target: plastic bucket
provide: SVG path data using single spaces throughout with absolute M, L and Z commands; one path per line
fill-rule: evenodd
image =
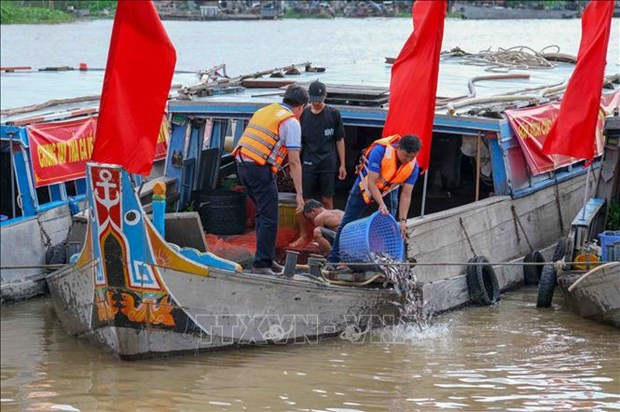
M 241 234 L 245 232 L 246 222 L 246 194 L 242 192 L 219 190 L 212 190 L 208 191 L 197 191 L 193 192 L 193 196 L 198 204 L 198 211 L 203 227 L 206 232 L 218 235 L 228 235 Z
M 599 234 L 600 244 L 602 249 L 601 260 L 604 261 L 615 261 L 620 260 L 620 256 L 617 255 L 614 250 L 614 244 L 620 242 L 620 231 L 605 231 Z
M 342 230 L 340 237 L 340 253 L 342 261 L 347 262 L 372 262 L 372 254 L 382 254 L 387 255 L 398 261 L 402 261 L 404 257 L 404 246 L 399 226 L 395 219 L 390 215 L 382 215 L 378 211 L 369 216 L 349 223 Z

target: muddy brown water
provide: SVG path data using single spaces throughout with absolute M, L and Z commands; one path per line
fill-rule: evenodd
M 64 411 L 113 410 L 220 410 L 363 411 L 384 410 L 401 411 L 450 409 L 531 411 L 554 410 L 620 410 L 620 330 L 579 318 L 566 308 L 560 294 L 551 309 L 537 309 L 535 305 L 536 289 L 524 288 L 504 295 L 499 305 L 491 307 L 470 307 L 436 317 L 433 325 L 421 331 L 413 326 L 383 330 L 354 342 L 336 338 L 309 345 L 267 346 L 246 350 L 228 351 L 136 362 L 123 362 L 81 340 L 66 334 L 55 316 L 49 297 L 1 308 L 1 410 L 59 410 Z
M 3 308 L 1 318 L 0 408 L 4 411 L 19 410 L 77 411 L 138 410 L 404 411 L 463 410 L 541 411 L 550 410 L 620 410 L 620 331 L 585 320 L 567 311 L 560 294 L 551 309 L 535 309 L 536 289 L 523 289 L 504 295 L 498 305 L 488 308 L 468 308 L 439 316 L 430 328 L 407 327 L 386 330 L 355 342 L 336 338 L 313 345 L 274 346 L 139 362 L 125 363 L 63 332 L 48 297 Z M 395 56 L 412 29 L 410 19 L 340 19 L 332 20 L 285 20 L 270 22 L 164 22 L 178 53 L 177 70 L 199 70 L 225 62 L 231 75 L 305 61 L 331 67 L 354 65 L 372 85 L 385 56 Z M 38 67 L 87 64 L 92 68 L 105 66 L 112 20 L 100 20 L 54 25 L 0 25 L 0 65 Z M 442 50 L 458 47 L 471 52 L 492 48 L 526 45 L 538 50 L 550 44 L 559 44 L 562 53 L 577 54 L 580 32 L 580 20 L 474 21 L 447 19 Z M 48 100 L 100 93 L 103 72 L 80 72 L 1 73 L 0 106 L 4 109 Z M 607 73 L 618 72 L 619 18 L 613 19 Z M 194 84 L 195 75 L 177 75 L 174 83 Z M 468 86 L 464 82 L 455 93 L 463 94 Z

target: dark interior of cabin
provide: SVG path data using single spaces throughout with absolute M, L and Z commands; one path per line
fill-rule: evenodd
M 193 196 L 194 206 L 201 216 L 210 249 L 220 256 L 248 264 L 237 256 L 230 256 L 237 246 L 252 249 L 254 220 L 255 212 L 252 205 L 242 194 L 238 201 L 230 192 L 243 191 L 236 175 L 235 163 L 230 153 L 239 135 L 231 121 L 220 138 L 220 144 L 203 143 L 200 158 L 196 161 Z M 426 215 L 474 202 L 476 198 L 476 178 L 477 170 L 476 159 L 480 151 L 480 176 L 478 200 L 492 195 L 493 189 L 489 152 L 484 139 L 473 135 L 434 133 L 424 214 Z M 382 128 L 345 125 L 346 165 L 348 177 L 343 181 L 336 180 L 336 192 L 334 198 L 334 208 L 344 209 L 348 194 L 356 178 L 355 171 L 362 153 L 373 141 L 381 137 Z M 278 240 L 278 256 L 282 258 L 291 241 L 300 236 L 301 226 L 295 211 L 292 180 L 287 175 L 286 171 L 279 176 L 278 183 L 281 198 Z M 415 186 L 409 217 L 420 216 L 422 208 L 422 196 L 425 177 L 421 175 Z M 318 251 L 301 248 L 300 262 L 306 260 L 303 252 L 312 253 Z M 370 215 L 376 208 L 376 204 L 365 211 Z M 230 231 L 235 227 L 240 229 L 232 236 Z M 210 194 L 212 187 L 220 190 Z
M 8 142 L 3 142 L 0 146 L 0 215 L 6 216 L 9 218 L 22 216 L 21 209 L 16 205 L 18 192 L 17 183 L 13 176 L 14 192 L 12 191 L 11 176 L 11 162 Z M 13 210 L 15 210 L 15 215 L 13 214 Z M 2 219 L 6 219 L 3 216 Z
M 477 140 L 476 136 L 465 136 L 454 134 L 434 133 L 429 170 L 428 184 L 425 208 L 425 214 L 433 213 L 474 202 L 476 189 L 475 181 L 476 171 Z M 346 160 L 348 178 L 344 181 L 337 181 L 334 208 L 344 209 L 348 192 L 353 184 L 356 177 L 354 173 L 362 152 L 375 140 L 381 137 L 382 129 L 371 127 L 345 126 Z M 479 200 L 491 195 L 493 191 L 493 183 L 488 152 L 483 139 L 481 139 L 481 167 L 479 193 Z M 409 218 L 421 215 L 424 176 L 420 175 L 414 189 L 414 196 L 409 213 Z M 372 213 L 373 208 L 369 208 L 368 213 Z

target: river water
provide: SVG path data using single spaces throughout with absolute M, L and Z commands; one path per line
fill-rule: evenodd
M 498 305 L 487 308 L 471 307 L 437 317 L 433 325 L 421 331 L 415 327 L 385 330 L 378 339 L 356 342 L 335 338 L 316 345 L 275 346 L 149 361 L 123 362 L 63 332 L 48 297 L 1 308 L 1 410 L 123 410 L 127 409 L 357 411 L 388 410 L 398 411 L 443 409 L 533 411 L 556 410 L 620 410 L 620 331 L 582 319 L 566 309 L 561 296 L 557 296 L 551 309 L 536 309 L 536 289 L 526 288 L 506 294 Z M 370 74 L 375 66 L 383 67 L 383 57 L 396 55 L 412 27 L 409 19 L 340 19 L 332 20 L 288 20 L 269 22 L 164 22 L 178 53 L 178 70 L 199 70 L 224 62 L 232 75 L 306 61 L 328 68 L 354 64 Z M 57 25 L 0 25 L 1 66 L 74 66 L 83 61 L 91 67 L 104 67 L 112 21 L 103 20 Z M 580 33 L 580 20 L 514 21 L 446 21 L 443 49 L 460 48 L 472 52 L 522 45 L 538 50 L 556 43 L 564 53 L 577 54 Z M 1 104 L 3 108 L 101 92 L 101 72 L 77 73 L 2 73 Z M 614 19 L 608 54 L 608 72 L 619 72 L 619 19 Z M 192 75 L 178 75 L 176 81 L 191 83 L 197 79 Z M 157 62 L 144 62 L 144 71 Z

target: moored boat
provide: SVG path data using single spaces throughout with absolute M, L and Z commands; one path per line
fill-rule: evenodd
M 0 303 L 8 303 L 24 300 L 44 293 L 46 289 L 45 277 L 51 267 L 68 263 L 68 255 L 80 249 L 84 236 L 85 220 L 79 216 L 84 209 L 85 189 L 85 162 L 91 157 L 97 117 L 96 109 L 88 109 L 74 105 L 53 108 L 52 114 L 37 110 L 15 115 L 4 115 L 0 127 L 0 164 L 2 168 L 2 184 L 0 217 L 1 259 Z M 166 150 L 168 125 L 166 119 L 162 126 L 160 150 L 151 181 L 145 183 L 140 196 L 148 203 L 151 195 L 151 188 L 161 173 Z
M 564 293 L 566 300 L 575 313 L 583 317 L 620 328 L 620 262 L 608 262 L 587 271 L 569 271 L 565 273 L 558 274 L 558 282 Z
M 89 197 L 92 207 L 84 248 L 71 266 L 49 276 L 48 281 L 55 309 L 65 329 L 70 333 L 91 340 L 124 359 L 131 359 L 216 349 L 247 344 L 261 344 L 273 342 L 305 343 L 341 333 L 351 327 L 365 329 L 371 325 L 382 326 L 395 320 L 398 314 L 398 297 L 392 289 L 372 288 L 353 288 L 329 285 L 314 277 L 297 275 L 291 278 L 244 274 L 239 265 L 193 248 L 170 244 L 159 234 L 141 207 L 128 174 L 119 167 L 91 164 L 89 168 Z

